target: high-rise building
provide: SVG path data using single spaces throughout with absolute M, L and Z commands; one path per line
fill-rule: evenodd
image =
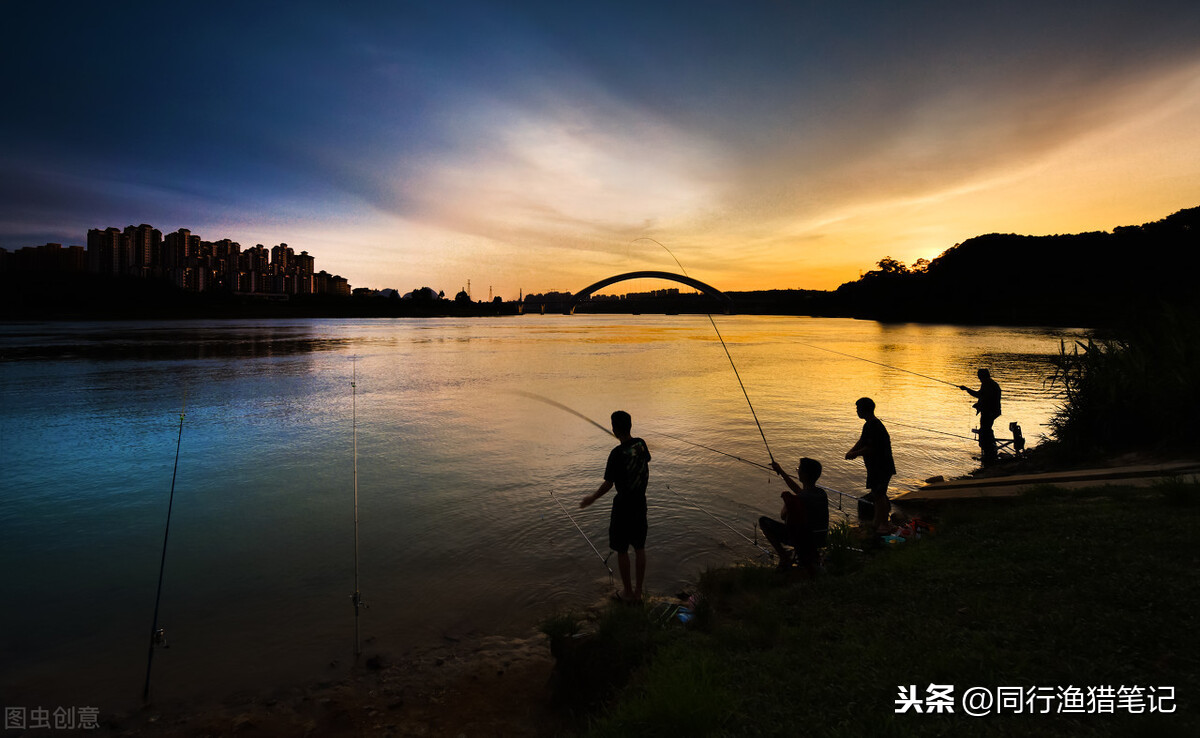
M 54 270 L 71 270 L 77 263 L 95 273 L 159 278 L 190 291 L 225 290 L 248 293 L 295 295 L 323 294 L 350 295 L 350 285 L 346 279 L 315 270 L 315 258 L 305 250 L 298 255 L 285 242 L 268 249 L 260 243 L 242 252 L 240 244 L 227 239 L 208 243 L 184 227 L 165 235 L 148 224 L 127 226 L 123 232 L 116 228 L 89 230 L 86 252 L 82 247 L 61 248 L 54 244 L 0 254 L 7 269 L 18 269 L 25 265 L 55 264 Z
M 271 248 L 271 264 L 273 268 L 273 272 L 278 275 L 286 274 L 291 269 L 294 253 L 285 242 Z
M 303 295 L 313 294 L 315 290 L 314 280 L 315 260 L 307 251 L 303 251 L 294 257 L 296 293 Z
M 125 248 L 123 267 L 124 272 L 133 276 L 150 277 L 161 255 L 162 245 L 162 232 L 146 223 L 138 226 L 128 225 L 122 235 Z
M 113 226 L 104 230 L 96 229 L 89 230 L 87 234 L 87 249 L 88 271 L 101 274 L 114 275 L 121 273 L 121 267 L 124 261 L 123 246 L 124 241 L 121 231 Z

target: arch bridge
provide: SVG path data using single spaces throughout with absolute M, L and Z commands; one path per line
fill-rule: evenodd
M 694 288 L 709 296 L 722 302 L 726 313 L 732 312 L 732 299 L 721 291 L 699 280 L 683 275 L 660 271 L 638 271 L 620 274 L 603 279 L 588 286 L 579 292 L 573 295 L 565 310 L 566 314 L 573 314 L 578 304 L 587 299 L 597 291 L 605 287 L 618 282 L 636 279 L 662 279 L 677 282 Z

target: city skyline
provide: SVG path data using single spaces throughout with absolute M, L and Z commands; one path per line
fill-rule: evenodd
M 97 223 L 123 222 L 131 212 L 150 222 L 221 234 L 239 243 L 299 243 L 351 283 L 376 289 L 487 284 L 500 294 L 577 290 L 610 273 L 676 267 L 670 255 L 641 236 L 666 244 L 692 275 L 726 290 L 837 287 L 887 255 L 911 264 L 985 232 L 1074 233 L 1147 222 L 1200 202 L 1200 8 L 1191 3 L 1006 4 L 1002 7 L 853 3 L 827 8 L 805 4 L 515 4 L 457 3 L 392 6 L 292 4 L 285 13 L 195 5 L 102 7 L 83 3 L 10 9 L 15 35 L 0 52 L 8 111 L 0 126 L 0 248 L 72 242 Z

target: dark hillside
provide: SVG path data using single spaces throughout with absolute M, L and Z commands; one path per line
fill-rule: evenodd
M 1134 312 L 1164 304 L 1195 305 L 1195 260 L 1200 253 L 1200 207 L 1178 212 L 1162 220 L 1138 226 L 1118 227 L 1112 233 L 1098 232 L 1069 235 L 1029 236 L 1010 234 L 988 234 L 972 238 L 947 250 L 923 269 L 913 270 L 889 258 L 857 281 L 840 286 L 837 291 L 839 309 L 851 315 L 889 320 L 943 320 L 956 322 L 1035 323 L 1099 325 L 1123 322 Z

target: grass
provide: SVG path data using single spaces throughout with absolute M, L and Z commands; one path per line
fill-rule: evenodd
M 1085 493 L 1043 489 L 1032 498 L 946 509 L 936 537 L 865 553 L 860 571 L 797 582 L 766 568 L 751 567 L 708 571 L 699 581 L 704 600 L 693 627 L 659 627 L 637 608 L 616 608 L 616 622 L 597 629 L 586 673 L 594 673 L 598 664 L 619 663 L 621 676 L 602 699 L 580 711 L 579 731 L 595 736 L 686 735 L 788 736 L 803 735 L 1200 735 L 1200 606 L 1195 574 L 1200 564 L 1198 486 L 1175 482 L 1147 490 L 1106 488 Z M 895 714 L 898 686 L 913 684 L 922 696 L 928 684 L 954 685 L 956 697 L 970 687 L 1095 687 L 1108 686 L 1175 687 L 1175 714 L 1050 714 L 967 717 L 958 707 L 953 715 Z

